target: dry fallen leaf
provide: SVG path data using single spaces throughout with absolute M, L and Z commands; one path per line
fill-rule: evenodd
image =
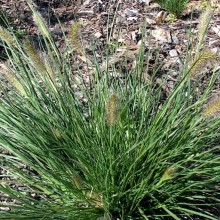
M 167 16 L 167 12 L 161 11 L 156 15 L 156 24 L 159 24 L 163 23 Z
M 156 21 L 153 19 L 151 19 L 147 17 L 146 16 L 145 20 L 149 25 L 156 24 Z

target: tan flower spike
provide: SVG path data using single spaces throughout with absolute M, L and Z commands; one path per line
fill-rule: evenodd
M 8 45 L 13 46 L 15 43 L 15 41 L 12 35 L 6 30 L 2 27 L 0 25 L 0 38 L 8 44 Z
M 6 65 L 2 64 L 0 64 L 0 70 L 2 70 L 2 73 L 6 76 L 8 80 L 11 84 L 19 93 L 25 97 L 27 97 L 26 91 L 25 90 L 23 86 L 17 78 Z
M 119 99 L 117 95 L 116 94 L 112 94 L 109 99 L 107 103 L 106 112 L 106 119 L 107 123 L 109 126 L 113 126 L 115 123 L 118 117 L 119 107 Z
M 198 30 L 198 46 L 200 47 L 203 41 L 209 25 L 211 19 L 213 14 L 213 11 L 210 9 L 208 9 L 202 13 L 199 19 Z
M 71 28 L 70 33 L 70 37 L 73 45 L 77 52 L 81 53 L 83 52 L 81 43 L 80 38 L 79 32 L 80 26 L 81 26 L 79 22 L 73 22 Z
M 33 65 L 36 69 L 37 71 L 41 73 L 46 72 L 46 68 L 45 65 L 41 59 L 38 53 L 31 43 L 28 39 L 26 39 L 24 40 L 24 44 L 26 51 L 27 55 L 28 55 Z
M 217 97 L 213 99 L 208 102 L 207 105 L 205 105 L 202 112 L 202 116 L 205 117 L 216 117 L 220 115 L 220 97 Z
M 195 57 L 189 66 L 189 74 L 191 78 L 194 78 L 202 74 L 204 72 L 202 71 L 206 66 L 207 68 L 208 64 L 212 64 L 216 62 L 219 58 L 219 56 L 213 52 L 205 51 L 206 52 L 202 52 L 196 57 Z

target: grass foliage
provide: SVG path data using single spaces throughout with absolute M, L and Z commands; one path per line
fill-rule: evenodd
M 220 203 L 220 167 L 219 144 L 220 122 L 219 116 L 212 117 L 202 114 L 204 106 L 211 94 L 213 86 L 218 76 L 218 72 L 213 73 L 202 95 L 198 96 L 197 91 L 200 80 L 191 80 L 193 68 L 186 61 L 178 81 L 168 97 L 164 101 L 164 86 L 157 85 L 156 80 L 159 69 L 154 72 L 150 79 L 145 79 L 146 58 L 142 50 L 137 58 L 136 66 L 133 71 L 128 71 L 124 80 L 113 79 L 108 72 L 108 56 L 106 71 L 102 72 L 95 55 L 93 60 L 89 62 L 91 75 L 89 85 L 81 84 L 73 73 L 71 62 L 74 58 L 74 54 L 66 56 L 59 51 L 50 33 L 38 13 L 32 8 L 35 20 L 44 39 L 41 46 L 47 56 L 43 57 L 31 46 L 31 42 L 19 40 L 13 35 L 7 32 L 2 33 L 4 44 L 10 60 L 10 64 L 1 64 L 1 71 L 10 83 L 1 82 L 0 113 L 0 132 L 1 162 L 2 168 L 9 172 L 1 177 L 0 190 L 16 203 L 1 203 L 1 207 L 9 207 L 10 211 L 1 211 L 1 219 L 77 219 L 81 220 L 138 219 L 193 219 L 197 217 L 214 220 L 219 218 L 216 213 Z M 74 84 L 78 84 L 78 88 L 83 95 L 83 100 L 75 93 Z M 14 188 L 14 184 L 23 187 Z M 82 76 L 80 68 L 77 73 Z
M 185 8 L 186 4 L 190 1 L 186 0 L 154 0 L 154 2 L 158 3 L 161 7 L 170 13 L 176 16 L 176 17 L 180 17 L 181 15 L 181 14 Z

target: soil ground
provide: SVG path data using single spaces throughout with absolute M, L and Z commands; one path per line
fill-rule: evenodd
M 175 19 L 152 0 L 139 0 L 135 1 L 115 0 L 106 1 L 100 0 L 34 0 L 35 5 L 42 16 L 48 24 L 58 46 L 63 53 L 67 52 L 64 46 L 61 29 L 57 19 L 59 19 L 64 30 L 67 35 L 70 31 L 71 24 L 77 21 L 81 24 L 80 32 L 83 47 L 87 55 L 93 57 L 93 51 L 90 49 L 93 47 L 101 65 L 104 70 L 106 58 L 105 56 L 107 46 L 111 48 L 114 53 L 110 54 L 110 63 L 114 68 L 110 74 L 117 77 L 122 77 L 131 69 L 135 66 L 137 55 L 139 52 L 141 42 L 144 41 L 146 54 L 151 49 L 150 65 L 146 77 L 149 78 L 155 67 L 156 55 L 159 51 L 159 62 L 164 63 L 161 74 L 168 73 L 168 78 L 165 90 L 169 93 L 178 77 L 179 72 L 183 66 L 183 61 L 186 54 L 188 38 L 188 32 L 190 28 L 195 39 L 198 31 L 197 27 L 200 21 L 199 16 L 207 7 L 211 6 L 215 11 L 205 41 L 204 49 L 212 51 L 216 53 L 220 53 L 220 0 L 190 0 L 180 19 Z M 38 32 L 37 28 L 33 20 L 31 11 L 27 5 L 25 0 L 0 0 L 0 4 L 2 9 L 10 19 L 11 23 L 19 35 L 36 40 Z M 85 66 L 86 58 L 75 50 L 77 66 L 83 71 L 85 80 L 89 73 L 86 64 Z M 143 25 L 146 26 L 144 36 L 142 31 Z M 126 68 L 122 63 L 126 59 Z M 159 76 L 158 83 L 161 81 Z

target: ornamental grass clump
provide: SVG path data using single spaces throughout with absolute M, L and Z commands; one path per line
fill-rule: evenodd
M 204 117 L 204 107 L 212 92 L 213 86 L 220 72 L 214 72 L 201 96 L 197 97 L 196 86 L 191 86 L 192 82 L 190 75 L 191 68 L 187 63 L 180 74 L 179 80 L 166 99 L 164 99 L 164 86 L 157 83 L 157 74 L 160 68 L 147 80 L 139 76 L 144 69 L 144 53 L 140 53 L 136 63 L 137 67 L 130 71 L 123 80 L 112 79 L 108 71 L 108 66 L 103 73 L 94 54 L 94 60 L 88 62 L 93 65 L 93 73 L 88 86 L 79 83 L 73 72 L 71 62 L 74 58 L 74 54 L 69 55 L 61 54 L 47 28 L 31 5 L 39 29 L 44 37 L 41 50 L 46 54 L 45 59 L 40 62 L 32 56 L 28 55 L 27 45 L 12 34 L 13 39 L 12 44 L 5 42 L 4 46 L 9 58 L 5 69 L 14 74 L 13 78 L 7 82 L 1 80 L 0 113 L 0 129 L 1 167 L 8 172 L 1 175 L 0 192 L 7 198 L 7 202 L 1 203 L 1 219 L 71 219 L 88 220 L 169 219 L 209 219 L 214 220 L 219 218 L 220 172 L 219 140 L 220 126 L 220 117 Z M 75 87 L 76 83 L 85 100 L 76 94 Z M 51 79 L 50 73 L 54 74 L 55 80 Z M 83 74 L 78 67 L 78 75 Z M 8 79 L 13 76 L 5 74 Z
M 188 0 L 154 0 L 154 2 L 158 3 L 161 7 L 170 13 L 176 16 L 176 17 L 180 17 L 186 6 L 186 4 L 190 1 Z

